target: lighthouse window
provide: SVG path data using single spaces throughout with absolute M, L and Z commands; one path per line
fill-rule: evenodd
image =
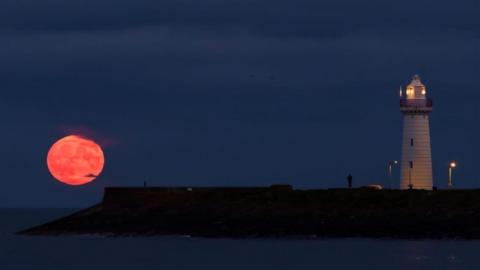
M 414 145 L 414 140 L 415 139 L 411 138 L 410 143 L 411 147 L 415 146 Z

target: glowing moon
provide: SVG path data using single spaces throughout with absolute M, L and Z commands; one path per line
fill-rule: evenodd
M 47 156 L 47 165 L 49 170 L 53 177 L 59 181 L 69 185 L 82 185 L 90 182 L 99 176 L 103 169 L 104 165 L 104 155 L 100 146 L 93 141 L 76 135 L 71 135 L 63 138 L 54 143 L 50 149 Z

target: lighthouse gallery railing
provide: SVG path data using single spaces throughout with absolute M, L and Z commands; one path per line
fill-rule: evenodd
M 400 99 L 400 107 L 408 108 L 410 107 L 414 108 L 415 107 L 426 107 L 431 108 L 433 105 L 433 103 L 432 99 Z

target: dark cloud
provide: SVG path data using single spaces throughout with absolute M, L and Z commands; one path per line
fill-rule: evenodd
M 149 0 L 130 1 L 122 0 L 95 0 L 73 1 L 49 0 L 40 2 L 32 0 L 4 0 L 0 12 L 0 25 L 6 29 L 22 31 L 94 31 L 126 29 L 165 25 L 171 26 L 208 29 L 214 31 L 222 29 L 228 31 L 238 28 L 267 35 L 319 36 L 330 35 L 337 36 L 343 33 L 350 33 L 364 29 L 383 29 L 387 31 L 397 28 L 427 30 L 450 28 L 457 30 L 472 30 L 478 32 L 479 23 L 476 18 L 479 7 L 478 1 L 470 0 L 454 3 L 443 1 L 409 1 L 388 2 L 377 0 L 359 2 L 354 0 L 304 1 L 286 1 L 220 0 L 153 1 Z

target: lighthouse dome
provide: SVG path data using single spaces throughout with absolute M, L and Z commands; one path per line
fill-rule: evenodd
M 408 99 L 425 99 L 426 97 L 426 88 L 424 84 L 422 83 L 419 75 L 414 75 L 411 82 L 407 87 L 406 93 Z

